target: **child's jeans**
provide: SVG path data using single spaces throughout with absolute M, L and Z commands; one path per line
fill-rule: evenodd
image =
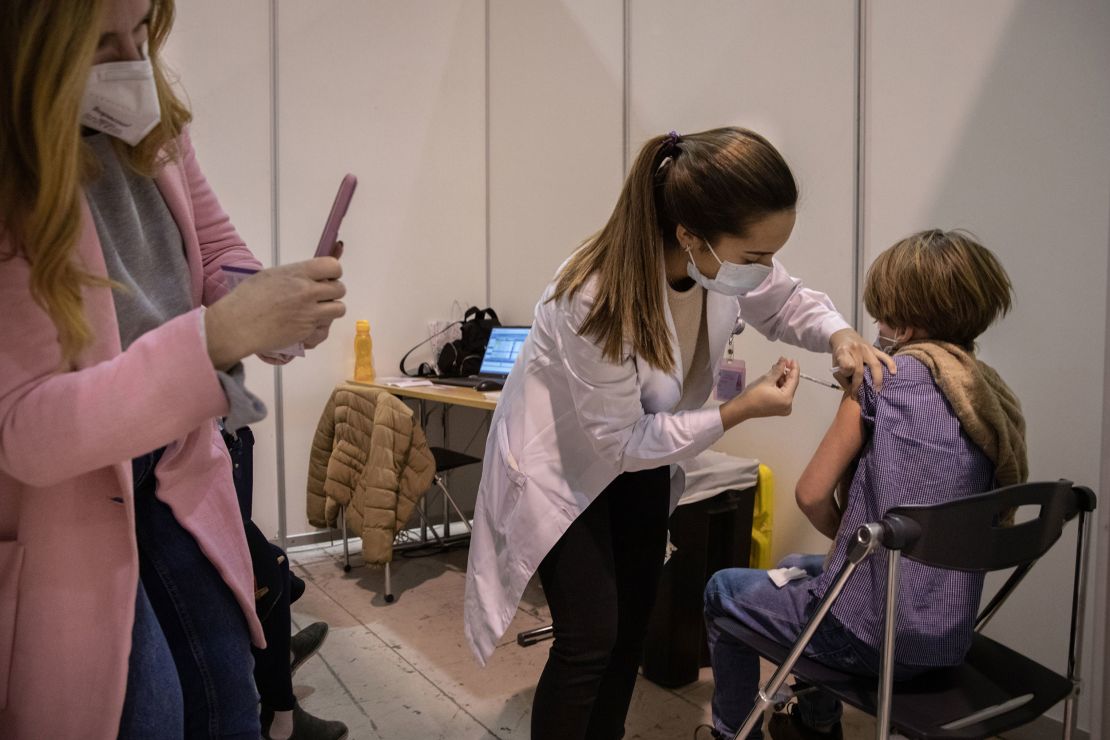
M 779 590 L 764 570 L 737 568 L 719 571 L 710 580 L 705 591 L 705 616 L 715 684 L 712 706 L 713 720 L 717 730 L 730 736 L 738 731 L 755 703 L 760 680 L 758 655 L 731 635 L 715 626 L 715 618 L 726 616 L 755 632 L 786 646 L 794 644 L 819 603 L 810 593 L 811 580 L 822 572 L 824 558 L 820 555 L 790 555 L 778 567 L 800 567 L 810 576 L 791 581 Z M 846 672 L 870 676 L 878 676 L 881 659 L 879 652 L 856 638 L 828 613 L 804 651 L 806 657 Z M 838 721 L 843 711 L 839 701 L 825 692 L 814 690 L 799 694 L 797 710 L 803 723 L 814 730 L 826 730 Z M 895 677 L 899 680 L 910 677 L 921 670 L 895 666 Z M 760 722 L 748 737 L 754 739 L 763 738 Z

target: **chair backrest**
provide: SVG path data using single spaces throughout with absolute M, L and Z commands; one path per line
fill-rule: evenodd
M 993 571 L 1031 563 L 1047 551 L 1060 537 L 1064 524 L 1082 511 L 1092 511 L 1095 504 L 1093 495 L 1088 489 L 1073 486 L 1071 481 L 1062 480 L 1013 485 L 935 505 L 903 506 L 888 510 L 887 517 L 905 517 L 919 524 L 921 535 L 901 549 L 904 556 L 930 566 L 968 571 Z M 1007 526 L 999 523 L 1007 510 L 1029 505 L 1041 507 L 1036 518 Z

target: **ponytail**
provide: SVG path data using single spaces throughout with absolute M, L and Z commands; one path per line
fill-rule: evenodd
M 550 300 L 573 297 L 591 276 L 597 275 L 596 300 L 577 332 L 600 345 L 605 360 L 618 363 L 623 360 L 625 342 L 630 343 L 634 353 L 653 367 L 670 373 L 675 367 L 664 311 L 664 292 L 662 283 L 663 245 L 658 204 L 657 174 L 663 175 L 671 162 L 661 165 L 666 158 L 677 153 L 678 136 L 655 136 L 644 145 L 628 174 L 613 212 L 603 228 L 587 240 L 567 263 L 557 278 L 555 290 Z
M 751 224 L 772 213 L 795 209 L 798 196 L 796 183 L 782 155 L 762 136 L 746 129 L 730 127 L 681 136 L 673 132 L 652 138 L 644 145 L 629 172 L 609 221 L 574 254 L 557 277 L 551 300 L 572 297 L 591 278 L 596 280 L 596 298 L 578 333 L 598 343 L 606 360 L 619 364 L 630 344 L 631 352 L 657 370 L 670 373 L 675 367 L 666 315 L 663 280 L 665 243 L 674 243 L 677 224 L 709 242 L 724 234 L 744 237 Z

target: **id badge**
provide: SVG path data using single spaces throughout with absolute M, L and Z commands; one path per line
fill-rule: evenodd
M 718 375 L 715 395 L 717 400 L 725 402 L 742 393 L 745 387 L 746 375 L 746 366 L 743 360 L 725 357 L 718 366 Z
M 229 292 L 235 289 L 238 285 L 257 272 L 255 269 L 230 266 L 221 267 Z M 284 360 L 288 360 L 294 357 L 305 357 L 304 344 L 298 343 L 267 354 L 276 356 Z
M 742 393 L 745 387 L 746 379 L 746 366 L 744 360 L 734 358 L 733 337 L 730 336 L 727 353 L 722 359 L 718 366 L 715 396 L 718 401 L 725 402 Z

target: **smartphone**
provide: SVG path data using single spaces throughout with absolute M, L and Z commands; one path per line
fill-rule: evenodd
M 341 182 L 315 253 L 315 257 L 332 256 L 337 239 L 340 225 L 347 211 L 354 191 L 357 185 L 357 178 L 352 174 L 348 173 L 343 178 Z

